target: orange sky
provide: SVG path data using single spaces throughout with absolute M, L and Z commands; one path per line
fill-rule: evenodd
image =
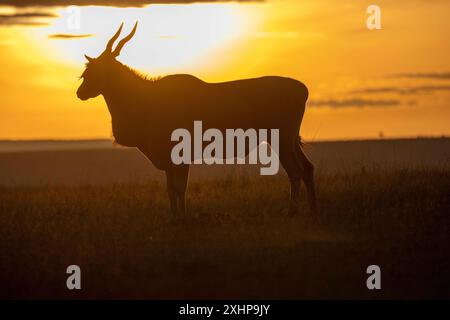
M 450 104 L 450 22 L 448 16 L 450 5 L 449 1 L 377 1 L 382 13 L 382 30 L 366 29 L 366 7 L 373 2 L 361 1 L 319 1 L 274 0 L 263 3 L 235 3 L 172 5 L 152 5 L 141 8 L 80 7 L 80 29 L 69 28 L 73 17 L 65 8 L 28 8 L 0 7 L 0 139 L 75 139 L 111 137 L 110 119 L 105 103 L 101 97 L 86 102 L 78 101 L 75 94 L 84 65 L 83 54 L 98 55 L 121 21 L 125 21 L 125 34 L 136 20 L 140 22 L 135 38 L 123 49 L 119 60 L 152 76 L 176 73 L 191 73 L 207 81 L 221 81 L 266 75 L 278 75 L 294 77 L 306 83 L 310 90 L 310 101 L 300 134 L 307 140 L 345 139 L 377 137 L 381 131 L 388 137 L 427 135 L 449 135 Z M 49 37 L 56 34 L 93 35 L 85 38 Z M 37 11 L 55 14 L 53 18 L 24 14 Z

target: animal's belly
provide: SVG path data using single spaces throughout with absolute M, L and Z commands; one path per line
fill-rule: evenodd
M 171 165 L 171 161 L 170 154 L 171 151 L 168 146 L 169 145 L 168 141 L 150 141 L 144 145 L 139 145 L 138 148 L 154 166 L 160 170 L 165 170 Z
M 200 97 L 196 96 L 192 100 L 188 99 L 180 103 L 183 104 L 176 107 L 178 110 L 172 114 L 177 115 L 181 115 L 184 124 L 187 125 L 195 120 L 201 120 L 206 127 L 222 129 L 231 128 L 277 128 L 284 127 L 299 123 L 302 119 L 305 106 L 304 100 L 300 97 L 286 94 L 266 93 L 259 93 L 259 95 L 252 95 L 234 90 L 220 90 L 209 97 L 206 94 Z

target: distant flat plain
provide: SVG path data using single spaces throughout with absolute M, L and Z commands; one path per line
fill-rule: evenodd
M 158 170 L 136 149 L 116 146 L 111 140 L 90 140 L 85 141 L 0 141 L 0 186 L 79 185 L 97 185 L 113 183 L 142 182 L 151 180 L 164 181 L 164 173 Z M 432 168 L 448 166 L 450 162 L 450 138 L 419 138 L 417 139 L 318 142 L 307 144 L 305 151 L 315 164 L 317 173 L 340 173 L 372 168 L 387 170 L 404 167 L 415 168 L 419 167 Z M 258 175 L 258 165 L 194 165 L 191 171 L 191 179 L 195 180 L 238 175 Z M 280 175 L 285 173 L 280 169 Z

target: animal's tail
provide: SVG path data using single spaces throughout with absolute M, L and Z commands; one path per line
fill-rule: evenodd
M 305 86 L 307 85 L 302 84 L 304 85 L 305 103 L 308 99 L 309 95 L 309 91 L 307 87 Z
M 303 114 L 305 110 L 306 106 L 306 103 L 308 99 L 309 95 L 309 91 L 306 85 L 302 83 L 301 83 L 303 87 L 303 99 L 304 97 L 303 106 L 303 110 L 302 117 L 303 119 Z M 300 135 L 299 135 L 297 139 L 298 143 L 301 146 L 299 147 L 304 147 L 306 144 L 307 143 L 303 140 L 302 139 Z M 301 120 L 300 121 L 301 123 Z

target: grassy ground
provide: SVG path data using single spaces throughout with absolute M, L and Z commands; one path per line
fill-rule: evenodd
M 412 169 L 389 171 L 367 170 L 350 174 L 318 175 L 317 185 L 322 215 L 320 224 L 310 219 L 305 201 L 297 218 L 287 218 L 288 181 L 285 177 L 258 177 L 193 183 L 189 189 L 189 215 L 183 219 L 171 220 L 164 185 L 157 183 L 114 185 L 99 187 L 0 188 L 0 298 L 309 298 L 450 298 L 450 217 L 450 172 L 445 168 L 441 170 Z M 65 286 L 67 265 L 78 264 L 82 270 L 82 291 L 68 291 Z M 369 291 L 366 287 L 366 267 L 372 264 L 380 265 L 382 272 L 382 291 Z

